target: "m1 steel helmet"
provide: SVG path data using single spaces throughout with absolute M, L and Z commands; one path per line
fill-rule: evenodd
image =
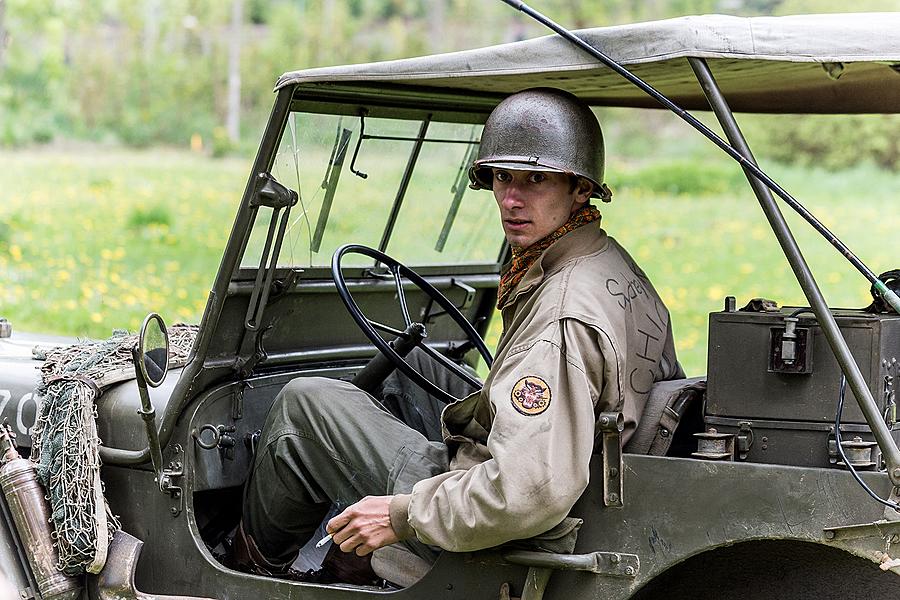
M 511 95 L 498 104 L 487 119 L 483 130 L 478 156 L 468 171 L 472 189 L 492 189 L 493 168 L 558 172 L 587 179 L 593 184 L 592 196 L 607 201 L 612 195 L 603 180 L 604 170 L 604 145 L 600 125 L 587 104 L 569 92 L 551 88 L 533 88 Z

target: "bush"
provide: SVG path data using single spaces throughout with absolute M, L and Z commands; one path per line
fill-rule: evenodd
M 137 207 L 131 210 L 128 220 L 128 227 L 134 229 L 139 229 L 155 225 L 162 226 L 169 226 L 172 220 L 171 216 L 167 208 L 158 204 L 150 207 Z
M 213 129 L 211 145 L 211 155 L 215 158 L 221 158 L 226 156 L 235 152 L 236 148 L 236 144 L 232 141 L 224 127 L 217 127 Z
M 785 163 L 820 167 L 832 170 L 845 168 L 868 162 L 890 170 L 900 168 L 900 115 L 801 115 L 754 116 L 750 121 L 748 132 L 752 131 L 755 151 L 760 155 Z
M 12 229 L 10 225 L 6 222 L 4 220 L 0 220 L 0 249 L 4 249 L 9 245 L 11 238 L 12 233 Z
M 745 176 L 737 165 L 704 162 L 698 159 L 693 161 L 681 160 L 658 163 L 630 172 L 612 174 L 608 179 L 615 193 L 616 188 L 631 189 L 641 189 L 654 193 L 699 196 L 726 193 L 742 189 L 746 184 Z

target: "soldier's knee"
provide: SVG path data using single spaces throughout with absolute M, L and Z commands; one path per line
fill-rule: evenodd
M 321 377 L 304 377 L 295 379 L 286 384 L 275 400 L 269 414 L 269 420 L 276 429 L 279 425 L 298 426 L 316 420 L 320 420 L 325 414 L 341 405 L 335 401 L 342 387 L 349 385 L 344 382 Z
M 300 377 L 292 380 L 286 384 L 279 395 L 279 400 L 283 402 L 293 402 L 297 403 L 310 402 L 315 402 L 318 398 L 327 393 L 329 388 L 338 383 L 334 380 L 322 377 Z

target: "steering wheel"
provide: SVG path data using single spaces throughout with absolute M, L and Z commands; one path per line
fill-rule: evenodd
M 488 366 L 492 365 L 493 359 L 483 340 L 473 326 L 450 300 L 419 275 L 398 261 L 375 249 L 357 244 L 346 244 L 336 250 L 332 259 L 332 276 L 339 295 L 356 324 L 385 358 L 426 392 L 446 403 L 458 400 L 408 364 L 394 346 L 394 342 L 388 342 L 376 330 L 384 331 L 402 340 L 412 341 L 431 357 L 455 375 L 476 389 L 481 387 L 482 383 L 457 364 L 422 341 L 427 335 L 424 324 L 413 322 L 409 314 L 401 277 L 409 280 L 442 308 L 457 323 Z M 348 288 L 341 269 L 341 259 L 349 253 L 361 254 L 371 258 L 386 266 L 393 276 L 400 308 L 406 328 L 402 331 L 367 318 L 355 302 Z

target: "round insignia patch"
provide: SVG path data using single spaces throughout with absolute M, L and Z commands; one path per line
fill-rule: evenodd
M 514 408 L 519 412 L 525 415 L 537 415 L 545 411 L 549 406 L 551 399 L 551 392 L 550 387 L 542 378 L 535 376 L 525 376 L 517 381 L 513 387 L 511 393 L 511 401 Z

